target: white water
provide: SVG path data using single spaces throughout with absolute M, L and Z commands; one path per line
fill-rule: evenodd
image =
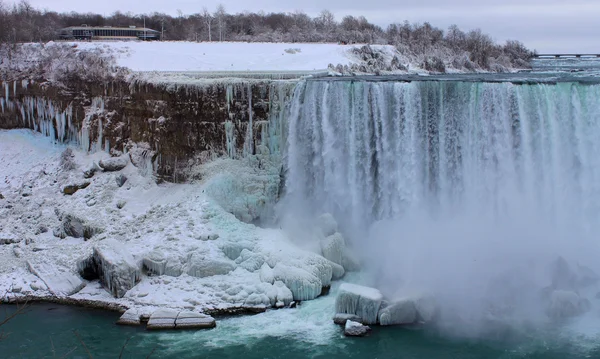
M 286 205 L 295 218 L 326 212 L 332 212 L 374 276 L 373 283 L 389 296 L 403 295 L 413 291 L 434 292 L 442 302 L 442 313 L 455 324 L 460 321 L 469 334 L 482 332 L 489 317 L 539 324 L 546 321 L 540 291 L 551 284 L 550 263 L 561 255 L 573 266 L 586 265 L 598 271 L 597 259 L 600 249 L 596 235 L 600 208 L 600 86 L 570 83 L 521 85 L 507 83 L 421 82 L 307 81 L 295 90 L 289 127 L 287 160 Z M 597 319 L 598 313 L 593 310 L 588 313 Z M 597 300 L 590 294 L 593 306 Z

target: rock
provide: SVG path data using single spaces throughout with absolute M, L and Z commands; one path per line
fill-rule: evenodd
M 13 254 L 16 256 L 14 257 L 21 258 L 23 256 L 23 252 L 19 247 L 15 246 L 14 248 L 13 246 Z
M 379 312 L 378 317 L 380 325 L 390 325 L 413 324 L 417 319 L 417 312 L 415 302 L 410 299 L 400 299 L 380 309 Z
M 119 298 L 123 297 L 125 293 L 139 282 L 141 273 L 134 259 L 123 244 L 114 240 L 104 240 L 94 247 L 92 257 L 81 262 L 79 266 L 80 273 L 89 273 L 95 271 L 100 281 L 114 297 Z
M 121 325 L 128 325 L 137 326 L 141 325 L 140 312 L 139 310 L 134 308 L 130 308 L 123 313 L 119 319 L 116 324 Z
M 120 209 L 124 208 L 124 206 L 125 206 L 127 202 L 123 200 L 119 200 L 116 205 L 117 208 Z
M 127 157 L 114 157 L 109 159 L 101 160 L 99 162 L 99 167 L 103 169 L 104 171 L 111 172 L 119 171 L 126 167 L 128 163 L 128 161 Z
M 128 179 L 125 175 L 121 174 L 119 174 L 115 179 L 118 187 L 122 187 L 126 182 Z
M 68 236 L 76 238 L 83 238 L 87 240 L 91 238 L 95 235 L 103 232 L 102 229 L 89 223 L 85 220 L 73 214 L 67 213 L 59 216 L 61 223 L 58 228 L 54 229 L 54 236 L 64 239 Z
M 87 179 L 92 178 L 99 169 L 99 168 L 94 162 L 90 167 L 83 172 L 83 176 Z
M 362 319 L 356 315 L 352 314 L 338 313 L 333 317 L 333 321 L 335 324 L 345 326 L 346 322 L 349 320 L 361 323 Z
M 89 207 L 91 207 L 97 204 L 97 203 L 96 199 L 92 198 L 87 201 L 86 200 L 86 205 Z
M 42 224 L 38 226 L 35 232 L 35 235 L 38 235 L 43 233 L 47 233 L 48 231 L 48 227 L 46 225 Z
M 151 275 L 165 275 L 175 277 L 180 276 L 183 272 L 182 267 L 183 265 L 181 261 L 177 256 L 169 255 L 169 251 L 164 252 L 159 248 L 155 248 L 152 252 L 148 253 L 142 260 L 143 268 Z
M 27 267 L 30 272 L 40 278 L 46 285 L 51 293 L 58 296 L 68 296 L 78 292 L 85 286 L 85 283 L 77 276 L 66 269 L 56 264 L 51 264 L 44 261 L 31 261 L 27 261 Z
M 171 329 L 175 328 L 175 323 L 179 313 L 179 311 L 171 309 L 157 309 L 150 317 L 147 325 L 147 329 L 151 330 L 164 329 Z
M 331 262 L 332 272 L 332 278 L 333 280 L 337 280 L 343 277 L 345 273 L 344 267 L 341 266 L 341 265 Z
M 276 264 L 273 270 L 273 277 L 274 281 L 281 281 L 291 290 L 294 300 L 310 300 L 319 296 L 323 285 L 320 279 L 311 273 L 301 268 L 286 265 L 280 262 Z
M 175 321 L 175 329 L 190 329 L 213 328 L 217 325 L 215 319 L 210 316 L 200 313 L 188 311 L 181 311 L 178 315 Z
M 361 337 L 366 336 L 371 329 L 369 326 L 366 326 L 362 324 L 351 320 L 347 320 L 345 324 L 344 333 L 345 336 L 356 336 Z
M 2 194 L 1 192 L 0 195 L 0 200 L 6 199 L 5 198 Z
M 87 188 L 90 184 L 92 182 L 86 181 L 83 182 L 69 185 L 63 187 L 62 192 L 63 194 L 68 195 L 72 195 L 78 191 L 78 190 Z
M 22 238 L 19 237 L 12 233 L 6 232 L 0 232 L 0 245 L 5 244 L 10 244 L 17 243 L 21 242 Z
M 336 308 L 336 313 L 354 314 L 362 318 L 365 324 L 377 324 L 378 314 L 383 298 L 381 293 L 378 289 L 347 283 L 343 283 L 339 288 L 335 306 Z
M 206 256 L 200 253 L 192 253 L 184 266 L 184 272 L 191 276 L 201 278 L 210 276 L 227 274 L 235 269 L 234 263 L 224 258 L 221 259 L 210 256 Z
M 322 253 L 325 258 L 341 266 L 343 262 L 343 255 L 345 248 L 345 242 L 342 235 L 338 232 L 337 232 L 321 240 L 320 244 Z
M 556 290 L 551 293 L 549 305 L 547 309 L 547 313 L 550 318 L 558 320 L 562 319 L 566 319 L 578 316 L 586 312 L 590 309 L 590 302 L 586 299 L 581 297 L 576 293 L 572 291 L 560 290 Z
M 14 293 L 21 293 L 22 289 L 22 287 L 20 286 L 14 286 L 11 288 L 11 292 Z
M 219 237 L 219 235 L 217 234 L 202 234 L 195 237 L 199 240 L 206 241 L 217 240 Z
M 322 234 L 326 237 L 330 236 L 336 233 L 338 229 L 338 225 L 335 219 L 331 214 L 327 213 L 325 213 L 319 217 L 317 221 L 318 225 L 321 230 Z

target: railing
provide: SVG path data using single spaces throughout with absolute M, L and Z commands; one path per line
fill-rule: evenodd
M 536 54 L 533 58 L 540 59 L 546 59 L 577 58 L 600 58 L 600 54 Z

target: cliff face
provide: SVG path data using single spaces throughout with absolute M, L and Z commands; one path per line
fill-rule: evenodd
M 115 154 L 140 149 L 152 162 L 155 173 L 162 178 L 171 181 L 185 181 L 184 169 L 199 158 L 217 155 L 226 155 L 234 159 L 268 149 L 272 153 L 278 153 L 285 134 L 285 110 L 296 83 L 288 81 L 256 80 L 228 80 L 203 82 L 198 84 L 154 84 L 146 82 L 119 82 L 103 83 L 73 82 L 64 87 L 22 81 L 2 84 L 3 95 L 0 101 L 0 129 L 31 128 L 55 139 L 60 142 L 72 142 L 87 151 L 106 151 Z

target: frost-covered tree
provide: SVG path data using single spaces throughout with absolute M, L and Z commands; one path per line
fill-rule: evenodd
M 205 25 L 207 29 L 208 35 L 208 41 L 212 41 L 212 34 L 211 29 L 212 31 L 212 23 L 214 19 L 211 13 L 210 13 L 206 7 L 203 8 L 202 17 Z
M 226 25 L 226 18 L 227 14 L 225 8 L 223 4 L 219 4 L 215 12 L 214 17 L 216 19 L 219 33 L 219 41 L 223 41 L 223 35 L 225 31 Z

